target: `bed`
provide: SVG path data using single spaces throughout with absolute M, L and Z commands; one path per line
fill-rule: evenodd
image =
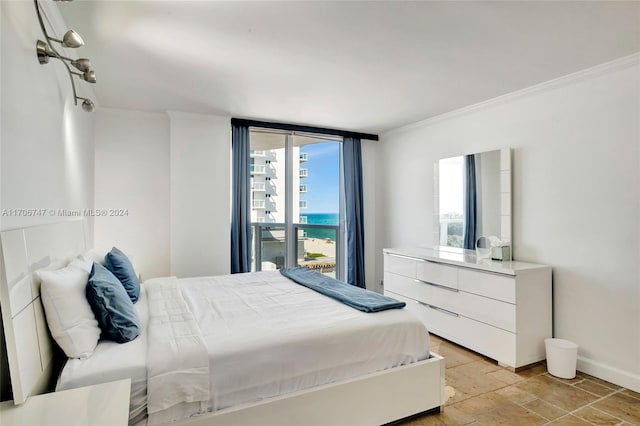
M 383 424 L 441 407 L 444 401 L 444 360 L 436 354 L 429 352 L 426 329 L 403 308 L 367 315 L 292 282 L 275 271 L 215 277 L 149 280 L 143 284 L 139 302 L 135 305 L 144 330 L 138 338 L 126 344 L 102 341 L 89 359 L 68 359 L 62 369 L 53 360 L 55 344 L 51 341 L 39 296 L 39 289 L 31 274 L 38 269 L 61 263 L 85 251 L 84 221 L 70 221 L 61 223 L 1 232 L 3 270 L 0 297 L 15 404 L 22 403 L 31 395 L 43 392 L 54 385 L 59 390 L 106 382 L 127 377 L 132 379 L 130 424 L 162 424 L 169 423 L 214 425 L 281 424 L 329 425 L 334 424 Z M 206 375 L 209 391 L 206 401 L 181 402 L 161 410 L 148 408 L 157 405 L 146 393 L 158 391 L 149 385 L 150 353 L 154 353 L 153 329 L 146 330 L 150 317 L 148 300 L 163 286 L 169 285 L 179 289 L 204 338 L 208 368 Z

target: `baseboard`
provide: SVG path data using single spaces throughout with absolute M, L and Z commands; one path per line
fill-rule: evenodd
M 578 357 L 577 362 L 577 370 L 601 379 L 632 390 L 636 392 L 640 392 L 640 375 L 626 371 L 589 359 L 582 357 Z

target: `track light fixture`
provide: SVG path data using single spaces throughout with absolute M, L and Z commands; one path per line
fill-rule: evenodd
M 73 74 L 77 76 L 83 80 L 90 83 L 96 83 L 95 71 L 91 70 L 91 64 L 90 60 L 86 58 L 72 59 L 61 55 L 50 42 L 56 42 L 67 48 L 77 48 L 83 46 L 84 42 L 78 33 L 73 30 L 68 30 L 61 40 L 52 37 L 47 33 L 42 16 L 42 12 L 38 0 L 34 0 L 37 15 L 45 40 L 37 40 L 36 45 L 36 51 L 38 60 L 40 64 L 47 64 L 50 58 L 55 58 L 60 60 L 64 65 L 68 71 L 73 92 L 75 105 L 78 105 L 78 100 L 82 100 L 82 107 L 84 111 L 91 112 L 94 110 L 94 103 L 89 99 L 77 95 Z M 59 2 L 69 2 L 73 0 L 53 0 Z M 69 64 L 79 71 L 75 73 L 69 66 Z
M 90 70 L 82 73 L 79 73 L 71 71 L 71 74 L 79 76 L 81 79 L 87 82 L 92 83 L 96 83 L 96 79 L 94 70 Z
M 84 46 L 84 42 L 78 33 L 71 29 L 67 31 L 64 35 L 62 40 L 56 39 L 52 37 L 47 36 L 48 39 L 59 43 L 64 47 L 71 48 L 76 48 Z
M 64 60 L 68 62 L 79 71 L 86 72 L 91 70 L 91 64 L 89 59 L 85 58 L 80 58 L 75 60 L 59 55 L 58 57 L 51 49 L 47 43 L 41 40 L 38 40 L 36 46 L 37 53 L 38 59 L 41 64 L 45 64 L 49 62 L 50 57 L 58 58 Z
M 76 101 L 79 100 L 83 100 L 82 105 L 82 109 L 87 112 L 93 112 L 94 108 L 94 103 L 89 99 L 80 97 L 76 97 Z

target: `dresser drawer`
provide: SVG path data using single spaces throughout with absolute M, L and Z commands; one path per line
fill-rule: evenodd
M 389 292 L 388 296 L 398 299 L 406 303 L 406 309 L 411 312 L 423 321 L 429 332 L 430 332 L 457 343 L 511 366 L 515 366 L 516 360 L 516 334 L 462 316 L 424 305 L 407 297 Z
M 516 358 L 516 334 L 461 316 L 455 317 L 437 310 L 425 308 L 426 314 L 426 327 L 435 334 L 461 344 L 473 350 L 511 366 L 515 366 Z
M 516 332 L 516 305 L 505 302 L 468 293 L 461 291 L 456 301 L 456 306 L 451 306 L 452 310 L 468 318 L 514 333 Z
M 429 294 L 421 287 L 426 285 L 424 284 L 419 284 L 418 280 L 395 274 L 389 272 L 385 272 L 384 277 L 384 287 L 385 291 L 389 291 L 417 300 L 427 301 Z
M 437 285 L 388 273 L 385 277 L 385 289 L 400 295 L 459 314 L 472 319 L 512 332 L 516 332 L 516 314 L 515 305 L 465 292 L 454 290 L 450 288 Z
M 458 275 L 459 289 L 471 293 L 515 304 L 516 300 L 516 282 L 514 277 L 490 273 L 479 272 L 466 269 L 460 269 Z
M 458 289 L 458 269 L 453 267 L 443 265 L 438 263 L 423 260 L 418 262 L 417 267 L 417 277 L 419 280 L 428 282 L 455 289 Z
M 417 263 L 420 262 L 418 259 L 397 255 L 389 253 L 385 253 L 384 268 L 386 272 L 391 272 L 400 275 L 412 278 L 416 278 L 416 271 Z

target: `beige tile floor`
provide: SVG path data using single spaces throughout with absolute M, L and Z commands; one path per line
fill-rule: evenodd
M 446 404 L 443 412 L 424 415 L 402 422 L 402 426 L 461 425 L 515 425 L 519 426 L 538 425 L 640 425 L 640 394 L 585 374 L 578 372 L 576 378 L 569 380 L 559 379 L 548 374 L 544 363 L 537 364 L 531 368 L 515 373 L 500 367 L 494 361 L 433 335 L 431 339 L 433 351 L 445 357 L 446 365 Z

